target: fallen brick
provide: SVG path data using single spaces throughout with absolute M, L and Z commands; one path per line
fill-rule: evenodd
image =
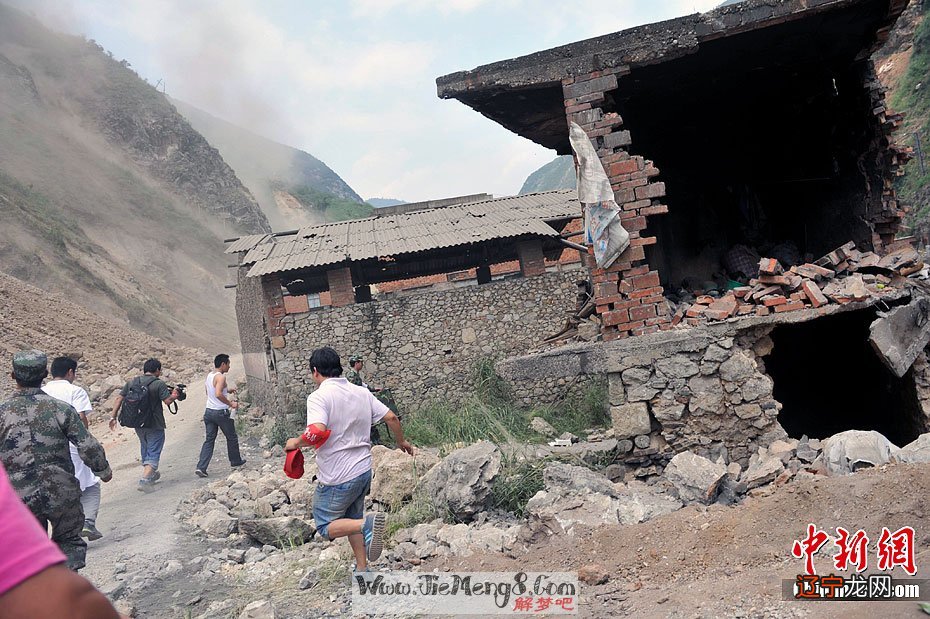
M 734 295 L 726 295 L 720 299 L 713 302 L 709 307 L 709 311 L 704 314 L 710 316 L 710 312 L 725 313 L 727 317 L 734 315 L 736 313 L 739 304 Z
M 756 306 L 751 304 L 744 304 L 739 306 L 737 313 L 739 315 L 745 315 L 752 314 L 756 308 Z
M 780 293 L 782 288 L 779 286 L 767 286 L 756 292 L 752 293 L 752 299 L 758 303 L 764 297 Z
M 773 307 L 783 305 L 788 303 L 788 299 L 782 295 L 770 295 L 766 297 L 763 297 L 762 302 L 765 307 Z
M 780 275 L 784 273 L 784 269 L 777 259 L 771 258 L 761 258 L 759 265 L 759 271 L 760 275 Z
M 771 312 L 770 307 L 760 306 L 756 306 L 755 310 L 756 316 L 768 316 Z
M 792 267 L 792 271 L 803 277 L 814 280 L 831 279 L 835 276 L 835 272 L 833 270 L 818 266 L 814 264 L 807 263 L 799 266 Z
M 790 286 L 791 282 L 787 276 L 781 275 L 760 274 L 759 279 L 760 283 L 769 285 L 786 286 Z
M 797 301 L 789 303 L 776 306 L 775 305 L 774 312 L 779 313 L 804 309 L 804 303 Z
M 696 298 L 696 303 L 702 305 L 710 305 L 716 300 L 714 297 L 707 295 L 701 295 Z
M 829 301 L 814 281 L 807 280 L 802 284 L 802 288 L 805 294 L 814 308 L 818 308 L 829 303 Z
M 699 305 L 691 305 L 686 311 L 686 316 L 690 318 L 697 318 L 702 316 L 707 308 L 707 306 Z
M 709 319 L 714 320 L 725 320 L 731 316 L 730 312 L 723 310 L 715 310 L 708 308 L 704 312 L 704 316 Z
M 741 299 L 745 298 L 752 292 L 752 288 L 747 286 L 739 287 L 732 290 L 732 292 L 736 298 Z

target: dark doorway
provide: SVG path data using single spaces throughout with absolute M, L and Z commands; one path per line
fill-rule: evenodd
M 784 405 L 777 419 L 792 438 L 808 437 L 821 439 L 846 430 L 876 430 L 898 446 L 906 445 L 928 430 L 916 393 L 912 369 L 902 379 L 895 376 L 879 359 L 868 342 L 869 326 L 876 316 L 874 310 L 869 309 L 823 318 L 800 324 L 779 326 L 771 334 L 774 345 L 772 353 L 764 359 L 767 371 L 774 382 L 774 398 Z

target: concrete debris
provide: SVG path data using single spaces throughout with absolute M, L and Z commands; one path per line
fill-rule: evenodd
M 869 342 L 881 360 L 900 378 L 907 372 L 930 341 L 930 299 L 922 295 L 914 297 L 908 305 L 894 308 L 887 312 L 879 313 L 877 318 L 870 326 Z
M 482 441 L 454 451 L 426 474 L 421 483 L 421 487 L 433 500 L 434 505 L 441 511 L 446 511 L 457 520 L 464 522 L 471 521 L 476 515 L 487 507 L 491 491 L 491 484 L 501 470 L 501 454 L 499 449 L 490 442 Z
M 895 456 L 897 461 L 903 463 L 925 463 L 930 462 L 930 433 L 926 433 L 919 436 L 917 439 L 901 448 Z
M 845 475 L 864 468 L 879 466 L 890 462 L 897 453 L 899 449 L 880 433 L 872 431 L 849 430 L 832 436 L 823 442 L 823 451 L 822 456 L 823 462 L 829 474 L 836 475 Z
M 780 457 L 774 456 L 760 450 L 760 452 L 752 456 L 749 461 L 749 466 L 740 477 L 739 481 L 745 483 L 748 490 L 773 482 L 784 469 L 784 465 Z
M 721 483 L 727 475 L 727 467 L 721 464 L 717 464 L 689 451 L 677 454 L 672 458 L 665 470 L 665 476 L 675 487 L 681 500 L 687 503 L 694 502 L 709 504 L 715 500 Z

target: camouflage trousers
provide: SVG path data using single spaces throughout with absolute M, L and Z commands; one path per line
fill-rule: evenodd
M 75 571 L 85 567 L 87 542 L 80 536 L 84 526 L 84 514 L 82 506 L 79 500 L 58 506 L 50 513 L 44 514 L 34 513 L 41 526 L 47 531 L 49 523 L 52 529 L 51 539 L 59 548 L 66 557 L 68 568 Z

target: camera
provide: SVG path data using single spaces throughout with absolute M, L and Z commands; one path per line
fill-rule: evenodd
M 173 390 L 176 389 L 178 393 L 177 401 L 183 401 L 188 397 L 185 391 L 186 385 L 179 382 L 176 386 L 172 386 L 168 385 L 169 389 Z

